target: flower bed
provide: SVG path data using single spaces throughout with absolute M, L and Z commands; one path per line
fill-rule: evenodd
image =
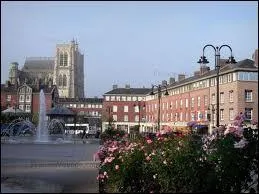
M 194 134 L 183 135 L 174 133 L 170 130 L 157 132 L 155 140 L 147 137 L 139 137 L 133 141 L 119 131 L 113 129 L 115 134 L 110 139 L 106 139 L 98 154 L 101 160 L 101 165 L 99 174 L 97 178 L 100 182 L 100 192 L 157 192 L 161 193 L 202 192 L 238 192 L 253 191 L 254 186 L 258 179 L 258 153 L 257 149 L 258 139 L 258 129 L 254 129 L 244 126 L 244 122 L 241 117 L 237 117 L 234 125 L 226 129 L 220 128 L 216 132 L 209 136 L 201 136 Z

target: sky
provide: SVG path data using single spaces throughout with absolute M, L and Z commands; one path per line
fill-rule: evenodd
M 1 1 L 1 83 L 5 83 L 8 78 L 8 70 L 10 62 L 18 62 L 21 69 L 24 64 L 26 57 L 54 57 L 56 44 L 69 43 L 73 38 L 78 40 L 80 50 L 84 55 L 85 93 L 86 97 L 101 97 L 105 93 L 112 90 L 112 85 L 117 84 L 119 88 L 128 84 L 132 87 L 144 87 L 149 88 L 153 84 L 157 85 L 171 77 L 177 78 L 177 74 L 186 74 L 187 77 L 192 76 L 194 71 L 199 70 L 198 60 L 202 54 L 203 47 L 207 44 L 218 46 L 225 44 L 231 46 L 235 60 L 252 59 L 252 55 L 258 46 L 258 1 L 228 1 L 201 2 L 195 1 L 191 2 L 185 1 L 181 2 L 173 1 L 123 1 L 119 2 L 111 1 L 103 2 L 79 1 L 81 2 L 72 1 L 54 2 L 56 1 L 30 2 Z M 214 51 L 210 48 L 206 48 L 205 55 L 210 62 L 209 66 L 214 69 Z M 221 58 L 227 58 L 230 54 L 230 50 L 224 47 L 221 51 Z

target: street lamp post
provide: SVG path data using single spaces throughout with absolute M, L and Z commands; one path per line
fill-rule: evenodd
M 142 106 L 141 101 L 136 101 L 137 104 L 134 104 L 134 107 L 136 107 L 137 105 L 138 109 L 138 117 L 139 115 L 138 124 L 138 130 L 140 133 L 140 126 L 141 112 L 141 108 L 144 108 L 145 106 L 145 104 L 143 104 Z
M 209 63 L 209 62 L 204 55 L 204 52 L 207 47 L 212 47 L 214 49 L 215 53 L 215 62 L 216 78 L 217 86 L 216 91 L 217 95 L 216 112 L 216 126 L 219 127 L 219 79 L 220 61 L 220 52 L 223 47 L 226 47 L 230 49 L 231 54 L 229 58 L 226 63 L 236 63 L 236 62 L 232 54 L 232 48 L 230 46 L 225 44 L 220 46 L 219 48 L 218 46 L 214 47 L 213 45 L 209 44 L 208 44 L 203 47 L 203 54 L 199 60 L 198 63 L 202 64 L 206 64 Z
M 158 87 L 157 85 L 152 85 L 152 89 L 150 93 L 150 95 L 154 95 L 154 87 L 157 87 L 158 90 L 157 89 L 158 97 L 158 118 L 157 123 L 158 127 L 158 131 L 160 131 L 160 110 L 161 98 L 162 94 L 161 96 L 162 91 L 162 87 L 166 88 L 164 89 L 166 90 L 164 95 L 167 95 L 165 96 L 169 95 L 168 91 L 167 90 L 167 86 L 165 85 L 160 85 L 159 83 Z

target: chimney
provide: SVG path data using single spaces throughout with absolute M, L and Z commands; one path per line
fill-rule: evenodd
M 113 89 L 117 89 L 118 87 L 118 85 L 113 85 Z
M 175 83 L 175 78 L 171 77 L 169 79 L 169 85 L 171 85 Z
M 130 85 L 128 84 L 126 84 L 125 87 L 126 89 L 130 89 Z
M 252 56 L 253 61 L 255 62 L 255 66 L 258 67 L 258 50 L 257 48 Z
M 162 85 L 167 85 L 167 81 L 165 80 L 163 80 L 162 83 Z
M 206 74 L 206 73 L 210 71 L 210 67 L 206 66 L 207 65 L 202 65 L 200 68 L 200 75 Z
M 199 76 L 200 75 L 200 71 L 194 71 L 194 76 Z
M 178 82 L 183 81 L 185 79 L 185 75 L 183 74 L 178 74 Z
M 227 59 L 220 59 L 220 68 L 222 68 L 228 64 L 226 62 L 229 60 Z

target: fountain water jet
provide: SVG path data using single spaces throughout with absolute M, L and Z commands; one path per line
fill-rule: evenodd
M 46 115 L 46 107 L 45 96 L 43 91 L 41 88 L 40 93 L 40 101 L 39 118 L 39 124 L 37 130 L 37 137 L 36 142 L 48 142 L 49 140 L 49 136 L 48 129 L 46 125 L 47 124 Z

